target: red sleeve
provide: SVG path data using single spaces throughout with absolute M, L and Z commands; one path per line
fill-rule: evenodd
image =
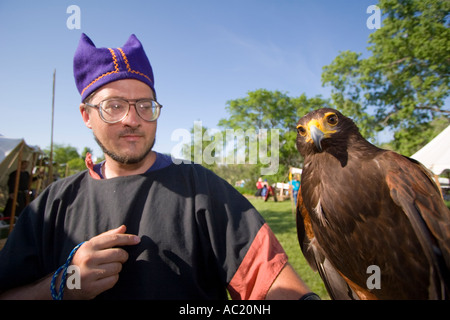
M 260 229 L 255 237 L 242 262 L 228 285 L 228 289 L 232 299 L 243 300 L 257 300 L 264 299 L 272 284 L 287 262 L 288 258 L 284 250 L 267 224 L 266 222 Z

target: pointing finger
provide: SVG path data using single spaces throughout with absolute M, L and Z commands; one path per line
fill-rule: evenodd
M 92 249 L 100 250 L 120 246 L 135 245 L 140 242 L 140 237 L 131 234 L 127 234 L 121 233 L 127 230 L 125 226 L 118 227 L 120 228 L 110 230 L 97 236 L 93 238 L 89 241 L 92 245 Z

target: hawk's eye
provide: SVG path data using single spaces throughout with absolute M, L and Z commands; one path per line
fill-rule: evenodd
M 300 136 L 305 136 L 306 134 L 306 130 L 303 126 L 299 125 L 298 127 L 297 125 L 297 130 L 298 134 L 302 135 Z
M 328 115 L 326 119 L 329 124 L 333 126 L 337 124 L 338 122 L 338 118 L 336 114 L 331 114 L 329 115 Z

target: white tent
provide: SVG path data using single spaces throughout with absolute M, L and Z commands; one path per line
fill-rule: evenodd
M 5 137 L 0 135 L 0 187 L 7 187 L 9 176 L 13 171 L 18 170 L 20 171 L 20 165 L 22 161 L 30 161 L 32 169 L 37 161 L 38 155 L 43 152 L 37 147 L 27 145 L 24 139 L 14 139 Z M 16 207 L 15 205 L 18 193 L 18 180 L 16 180 L 16 185 L 13 198 L 13 203 L 11 215 L 12 222 L 14 221 Z M 14 225 L 13 222 L 8 226 L 0 226 L 0 231 L 8 227 L 10 233 Z M 8 197 L 9 193 L 7 192 L 4 196 Z
M 39 147 L 27 145 L 24 139 L 20 139 L 8 138 L 0 135 L 0 187 L 6 184 L 10 173 L 16 170 L 18 166 L 19 154 L 22 162 L 26 160 L 31 163 L 33 160 L 33 155 L 37 154 L 42 153 Z
M 421 149 L 410 157 L 422 163 L 426 167 L 432 171 L 436 175 L 441 175 L 446 169 L 450 169 L 450 125 L 426 145 Z

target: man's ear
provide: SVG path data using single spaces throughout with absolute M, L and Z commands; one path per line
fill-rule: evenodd
M 86 126 L 90 129 L 92 129 L 92 127 L 90 121 L 90 115 L 88 111 L 87 110 L 86 105 L 82 103 L 79 108 L 80 108 L 80 112 L 82 116 L 84 122 Z

